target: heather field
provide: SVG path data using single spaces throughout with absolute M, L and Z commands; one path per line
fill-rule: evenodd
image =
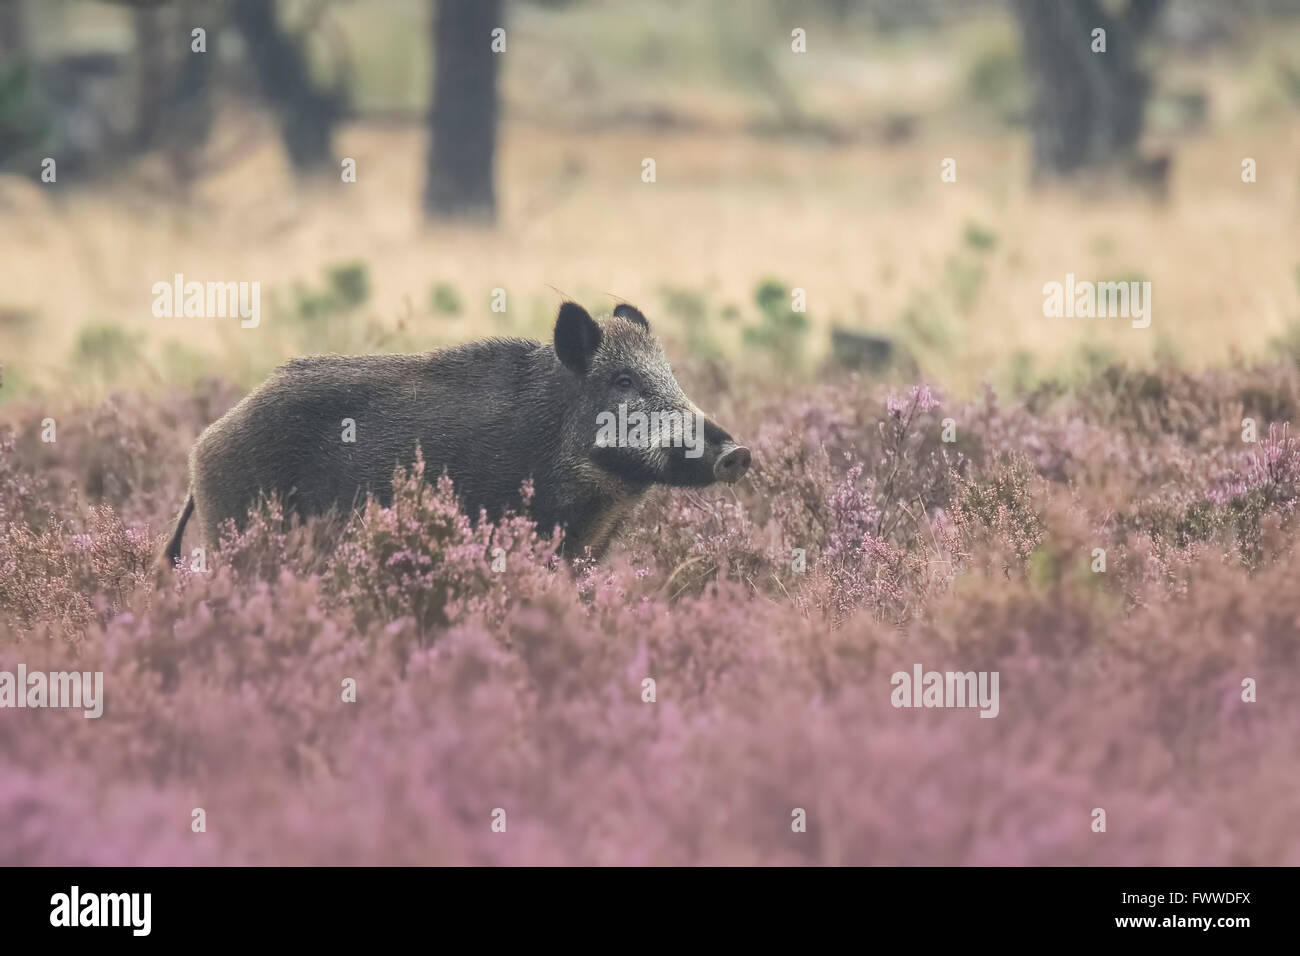
M 1284 361 L 1197 374 L 1106 370 L 1073 391 L 954 402 L 932 387 L 880 388 L 850 377 L 780 396 L 740 386 L 705 364 L 682 371 L 753 440 L 756 467 L 734 493 L 667 493 L 644 506 L 631 533 L 603 564 L 561 563 L 524 518 L 477 526 L 459 514 L 449 488 L 405 475 L 391 511 L 372 506 L 345 526 L 282 527 L 273 508 L 224 546 L 208 572 L 156 578 L 151 568 L 159 531 L 182 496 L 186 441 L 235 397 L 219 384 L 153 401 L 122 396 L 68 414 L 56 445 L 7 434 L 0 459 L 0 670 L 103 670 L 106 702 L 99 720 L 74 711 L 14 710 L 0 722 L 0 806 L 6 863 L 1296 864 L 1300 859 L 1294 787 L 1300 744 L 1300 591 L 1295 586 L 1300 447 L 1285 426 L 1300 406 L 1300 371 Z M 891 674 L 924 669 L 999 672 L 999 712 L 893 707 Z M 1259 443 L 1242 444 L 1242 418 L 1262 423 Z M 206 812 L 206 833 L 191 832 L 193 808 Z M 796 807 L 807 813 L 807 833 L 791 832 Z M 509 818 L 505 834 L 489 827 L 498 808 Z M 490 568 L 495 547 L 505 549 L 504 571 Z
M 987 0 L 510 1 L 498 87 L 492 218 L 475 221 L 428 208 L 432 2 L 278 2 L 267 35 L 311 38 L 299 64 L 316 87 L 343 76 L 348 100 L 328 130 L 323 171 L 291 164 L 284 105 L 251 65 L 256 29 L 214 21 L 202 136 L 193 115 L 162 114 L 176 135 L 89 148 L 76 166 L 72 147 L 110 103 L 148 119 L 141 51 L 179 23 L 183 41 L 153 65 L 188 77 L 190 3 L 152 12 L 88 0 L 0 1 L 0 15 L 27 12 L 29 57 L 59 90 L 87 70 L 93 97 L 49 109 L 72 133 L 53 182 L 14 144 L 26 118 L 0 42 L 0 865 L 1300 865 L 1300 55 L 1300 9 L 1285 0 L 1172 0 L 1135 60 L 1151 81 L 1138 149 L 1056 178 L 1035 176 L 1034 67 L 1015 17 L 1031 5 Z M 495 523 L 460 512 L 455 487 L 421 464 L 396 474 L 394 502 L 301 523 L 272 500 L 211 549 L 191 522 L 176 569 L 157 560 L 187 489 L 187 457 L 197 437 L 283 362 L 302 355 L 418 352 L 500 335 L 548 339 L 566 298 L 602 314 L 627 301 L 644 311 L 685 393 L 752 452 L 753 466 L 736 485 L 651 491 L 605 557 L 558 558 L 562 533 L 514 513 Z M 177 278 L 258 286 L 259 321 L 156 309 L 154 287 Z M 102 715 L 6 699 L 5 673 L 103 672 Z M 1143 316 L 1053 314 L 1046 287 L 1076 279 L 1145 290 Z M 940 707 L 912 680 L 927 673 L 969 675 L 992 696 Z M 1077 11 L 1151 9 L 1161 4 L 1068 2 Z

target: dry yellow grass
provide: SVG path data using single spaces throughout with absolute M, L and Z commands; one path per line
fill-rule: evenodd
M 356 123 L 341 132 L 336 151 L 358 161 L 358 183 L 293 184 L 271 131 L 183 205 L 141 186 L 157 178 L 150 160 L 107 188 L 44 187 L 0 177 L 0 262 L 4 263 L 0 357 L 19 390 L 100 391 L 114 383 L 87 376 L 70 359 L 79 331 L 91 323 L 109 323 L 138 338 L 148 362 L 133 373 L 144 386 L 205 372 L 251 383 L 290 355 L 311 351 L 436 346 L 492 333 L 542 334 L 560 290 L 594 306 L 614 304 L 607 292 L 642 304 L 672 338 L 681 331 L 661 307 L 664 285 L 700 291 L 711 305 L 712 334 L 733 363 L 746 362 L 738 327 L 754 319 L 754 286 L 768 276 L 807 291 L 810 359 L 825 350 L 830 323 L 901 335 L 929 377 L 964 392 L 986 379 L 1005 385 L 1014 366 L 1042 375 L 1069 370 L 1087 349 L 1144 360 L 1164 351 L 1193 366 L 1221 361 L 1234 350 L 1256 354 L 1300 316 L 1297 229 L 1300 138 L 1293 122 L 1237 119 L 1176 143 L 1170 202 L 1162 206 L 1134 196 L 1030 191 L 1024 137 L 923 121 L 917 137 L 894 145 L 865 141 L 839 147 L 751 135 L 738 120 L 728 123 L 725 91 L 692 113 L 713 118 L 704 129 L 656 132 L 634 127 L 575 129 L 517 108 L 530 101 L 523 54 L 507 76 L 508 108 L 500 149 L 501 218 L 496 230 L 423 225 L 419 212 L 425 140 L 423 130 Z M 1152 282 L 1153 323 L 1139 331 L 1122 319 L 1046 319 L 1041 285 L 1069 274 L 1097 280 L 1140 276 Z M 158 319 L 151 316 L 152 285 L 177 273 L 199 280 L 261 281 L 262 327 L 246 331 L 230 319 Z M 288 304 L 295 283 L 317 284 L 327 265 L 359 259 L 370 269 L 372 299 L 353 316 L 307 324 L 272 314 L 271 297 Z M 960 82 L 958 69 L 921 50 L 906 73 L 922 112 Z M 453 284 L 466 304 L 459 317 L 435 316 L 427 305 L 435 281 Z M 851 74 L 854 103 L 873 103 L 883 76 L 879 63 Z M 803 100 L 816 106 L 846 71 L 843 59 L 831 61 Z M 248 126 L 249 116 L 233 108 L 223 113 L 221 140 Z M 991 250 L 972 249 L 963 238 L 972 223 L 996 237 Z M 1223 101 L 1243 100 L 1241 77 L 1222 74 Z M 500 286 L 510 295 L 506 317 L 489 311 L 489 291 Z M 1240 181 L 1243 156 L 1258 160 L 1259 182 Z M 958 182 L 940 182 L 942 158 L 957 159 Z M 641 182 L 642 158 L 657 162 L 657 183 Z M 715 316 L 728 303 L 741 307 L 741 319 L 728 323 Z

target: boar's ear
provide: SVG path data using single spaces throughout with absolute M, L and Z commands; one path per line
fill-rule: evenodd
M 626 319 L 640 325 L 647 331 L 649 331 L 649 327 L 647 319 L 638 309 L 631 305 L 624 303 L 617 305 L 613 311 L 614 316 Z
M 560 307 L 554 331 L 554 349 L 561 362 L 576 374 L 583 375 L 590 369 L 593 357 L 600 343 L 602 335 L 600 327 L 584 308 L 572 302 L 566 302 Z

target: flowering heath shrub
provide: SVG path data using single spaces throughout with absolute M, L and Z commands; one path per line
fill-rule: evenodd
M 732 488 L 658 493 L 641 506 L 606 559 L 557 558 L 562 531 L 535 528 L 524 511 L 494 520 L 462 513 L 452 482 L 415 466 L 397 471 L 390 503 L 299 523 L 269 500 L 200 560 L 157 571 L 152 559 L 184 493 L 184 454 L 200 428 L 235 397 L 218 384 L 163 402 L 127 394 L 96 407 L 57 409 L 58 441 L 35 438 L 45 410 L 10 407 L 11 428 L 0 436 L 0 671 L 103 673 L 103 715 L 55 706 L 0 707 L 0 864 L 1300 864 L 1293 806 L 1300 751 L 1300 589 L 1294 587 L 1300 452 L 1287 424 L 1300 404 L 1300 376 L 1290 364 L 1203 372 L 1106 370 L 1073 385 L 958 402 L 923 385 L 883 390 L 851 377 L 779 397 L 716 381 L 717 397 L 755 452 L 751 475 Z M 980 678 L 996 695 L 966 699 L 905 686 L 922 673 Z

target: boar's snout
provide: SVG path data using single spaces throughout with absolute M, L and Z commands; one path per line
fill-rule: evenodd
M 719 481 L 727 483 L 735 483 L 747 473 L 751 463 L 751 453 L 747 447 L 728 442 L 722 446 L 721 453 L 714 463 L 714 476 Z

